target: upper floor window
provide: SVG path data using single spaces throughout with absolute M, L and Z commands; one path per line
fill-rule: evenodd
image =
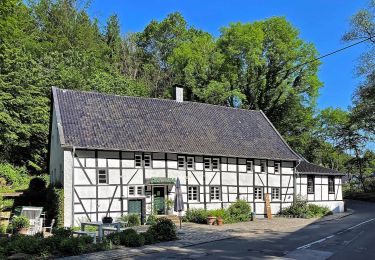
M 212 169 L 214 170 L 218 170 L 219 168 L 219 159 L 217 158 L 213 158 L 212 161 Z
M 328 179 L 328 192 L 331 193 L 335 193 L 335 188 L 334 177 L 329 176 Z
M 207 169 L 211 169 L 211 159 L 209 158 L 204 158 L 204 168 Z
M 266 173 L 266 169 L 267 165 L 266 161 L 261 161 L 261 166 L 260 164 L 261 172 L 262 173 Z
M 99 169 L 98 172 L 98 183 L 101 184 L 107 184 L 108 182 L 108 178 L 107 171 L 104 169 Z
M 314 193 L 314 177 L 312 176 L 308 176 L 307 179 L 307 192 L 310 193 Z
M 144 186 L 139 186 L 133 185 L 128 187 L 128 195 L 131 196 L 143 196 L 144 194 Z
M 188 169 L 194 169 L 194 157 L 187 157 L 186 164 Z
M 279 174 L 280 172 L 280 163 L 275 163 L 274 166 L 274 172 L 275 174 Z
M 144 154 L 144 166 L 147 167 L 151 167 L 151 155 L 149 154 Z
M 142 154 L 136 154 L 135 157 L 135 167 L 139 168 L 143 166 L 147 168 L 151 168 L 152 167 L 152 163 L 151 154 L 144 154 L 142 159 Z
M 246 166 L 247 172 L 251 172 L 252 174 L 253 170 L 253 161 L 249 160 L 246 161 Z
M 178 156 L 178 169 L 185 169 L 185 157 L 183 156 Z
M 136 154 L 135 157 L 135 166 L 138 167 L 142 167 L 142 155 L 140 154 Z

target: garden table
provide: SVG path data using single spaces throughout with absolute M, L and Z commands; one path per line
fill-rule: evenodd
M 87 226 L 94 226 L 98 227 L 98 235 L 99 241 L 102 241 L 103 237 L 103 227 L 115 227 L 117 232 L 120 232 L 121 230 L 121 226 L 122 222 L 102 223 L 104 222 L 99 221 L 95 221 L 93 222 L 82 222 L 81 225 L 81 230 L 84 231 L 86 225 Z

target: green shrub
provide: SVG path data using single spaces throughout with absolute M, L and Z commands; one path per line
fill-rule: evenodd
M 296 198 L 298 199 L 292 205 L 281 210 L 280 215 L 285 216 L 289 216 L 293 217 L 302 218 L 321 217 L 329 214 L 333 213 L 326 207 L 313 204 L 308 204 L 307 201 L 300 198 Z
M 66 238 L 61 241 L 59 249 L 63 255 L 79 255 L 89 251 L 88 248 L 89 250 L 88 244 L 92 243 L 92 238 L 87 236 L 83 236 L 79 237 L 74 237 Z
M 30 226 L 30 222 L 28 218 L 26 216 L 20 215 L 21 216 L 17 216 L 13 217 L 12 222 L 12 224 L 13 228 L 18 229 L 24 228 L 28 228 Z
M 50 186 L 47 190 L 47 194 L 46 205 L 45 209 L 47 212 L 48 217 L 51 219 L 55 219 L 56 226 L 59 227 L 63 227 L 64 223 L 64 190 L 60 188 Z
M 112 244 L 116 245 L 120 245 L 120 234 L 116 232 L 117 233 L 111 233 L 106 236 L 106 239 L 112 242 Z
M 136 226 L 140 226 L 141 224 L 141 220 L 139 215 L 135 214 L 130 214 L 128 217 L 128 226 L 131 227 Z
M 136 247 L 143 246 L 145 242 L 145 238 L 141 235 L 140 235 L 133 229 L 127 229 L 119 233 L 120 243 L 122 245 L 130 247 Z
M 251 211 L 251 206 L 244 200 L 238 200 L 229 206 L 228 211 L 230 218 L 231 219 L 236 222 L 241 222 L 248 221 L 250 217 Z
M 203 209 L 188 209 L 185 214 L 184 219 L 184 221 L 186 221 L 201 224 L 205 224 L 207 223 L 208 211 Z
M 147 218 L 146 225 L 151 225 L 156 224 L 157 218 L 155 215 L 151 215 Z
M 156 241 L 160 242 L 176 240 L 177 238 L 176 231 L 176 227 L 174 223 L 169 219 L 165 218 L 158 218 L 157 223 L 153 225 L 149 228 L 150 232 L 154 235 Z
M 145 245 L 155 244 L 154 243 L 158 241 L 156 241 L 154 233 L 149 229 L 145 232 L 140 234 L 141 235 L 144 237 L 145 241 Z
M 30 178 L 27 171 L 25 167 L 16 167 L 8 163 L 0 163 L 0 177 L 6 180 L 6 186 L 1 188 L 11 190 L 20 190 L 27 189 L 30 179 Z
M 53 228 L 52 230 L 52 234 L 57 237 L 63 238 L 67 238 L 72 236 L 73 230 L 70 228 Z
M 0 224 L 0 234 L 5 234 L 7 230 L 7 225 L 3 224 Z
M 332 213 L 328 207 L 316 205 L 314 204 L 308 204 L 308 216 L 315 217 L 321 217 L 327 215 L 332 214 Z

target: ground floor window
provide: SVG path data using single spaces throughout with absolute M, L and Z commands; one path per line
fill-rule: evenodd
M 307 179 L 307 192 L 310 193 L 314 193 L 314 177 L 312 176 L 308 176 Z
M 271 191 L 271 199 L 274 200 L 279 200 L 280 198 L 280 188 L 272 188 Z
M 220 200 L 220 187 L 218 186 L 211 186 L 210 189 L 210 199 L 213 200 Z
M 334 177 L 328 177 L 328 189 L 329 193 L 335 193 L 335 189 L 334 185 L 335 187 L 334 181 Z
M 144 186 L 129 186 L 128 189 L 128 195 L 131 196 L 143 196 L 144 194 Z
M 99 169 L 98 172 L 98 183 L 101 184 L 107 184 L 108 182 L 108 178 L 107 171 L 104 169 Z
M 189 186 L 188 189 L 188 200 L 191 201 L 198 201 L 199 194 L 198 190 L 198 186 Z
M 255 187 L 254 190 L 254 199 L 263 199 L 263 189 L 260 187 Z

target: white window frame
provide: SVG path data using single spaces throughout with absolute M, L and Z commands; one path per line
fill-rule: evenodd
M 136 195 L 139 196 L 144 196 L 144 186 L 136 186 Z
M 281 172 L 281 163 L 277 162 L 278 163 L 274 163 L 274 173 L 276 174 L 280 174 Z M 276 171 L 276 164 L 278 167 L 277 166 L 278 171 Z
M 145 168 L 152 168 L 152 158 L 151 154 L 144 154 L 143 157 L 143 163 Z M 146 160 L 149 160 L 149 165 L 146 165 Z
M 135 154 L 134 160 L 134 164 L 135 168 L 142 168 L 142 160 L 143 162 L 142 158 L 142 154 Z M 137 161 L 139 161 L 139 165 L 137 165 Z
M 140 197 L 144 196 L 145 192 L 145 186 L 141 185 L 129 185 L 128 188 L 128 196 L 131 197 Z M 133 190 L 132 194 L 131 194 L 130 190 Z M 137 191 L 141 190 L 141 194 Z
M 328 176 L 328 193 L 331 194 L 335 194 L 335 177 L 333 176 Z M 332 180 L 332 185 L 333 191 L 330 191 L 330 180 Z
M 192 156 L 188 157 L 187 157 L 186 161 L 186 165 L 187 169 L 194 170 L 195 168 L 194 157 L 190 157 Z M 189 162 L 191 165 L 192 166 L 189 166 Z
M 314 194 L 315 192 L 315 177 L 313 176 L 307 176 L 307 194 Z M 312 186 L 309 186 L 309 179 L 312 179 Z M 310 187 L 313 190 L 309 190 Z
M 252 160 L 247 160 L 246 163 L 246 172 L 249 173 L 253 173 L 254 171 L 254 164 Z M 249 167 L 250 165 L 250 169 L 249 171 Z
M 136 196 L 136 186 L 132 185 L 133 186 L 128 186 L 128 195 L 129 197 L 134 196 Z M 132 189 L 133 190 L 132 195 L 130 191 L 130 190 Z
M 185 156 L 178 156 L 177 161 L 177 165 L 178 169 L 185 169 L 186 165 Z M 180 164 L 180 160 L 182 160 L 183 165 L 181 167 Z
M 254 200 L 264 200 L 263 187 L 254 187 Z M 259 193 L 260 195 L 261 198 L 258 197 Z M 258 189 L 260 192 L 257 192 Z
M 188 201 L 192 201 L 199 202 L 199 195 L 200 197 L 199 190 L 199 186 L 188 186 Z M 194 199 L 194 194 L 196 197 L 196 199 Z
M 264 160 L 263 159 L 260 163 L 260 172 L 263 173 L 267 173 L 267 162 Z M 264 167 L 264 171 L 262 171 L 262 167 Z
M 221 195 L 221 193 L 220 186 L 210 186 L 210 200 L 213 201 L 220 201 Z
M 219 158 L 212 158 L 211 161 L 211 170 L 219 170 L 220 168 L 220 162 Z M 214 166 L 214 162 L 215 160 L 217 166 L 215 169 Z
M 212 167 L 211 158 L 204 158 L 203 162 L 203 166 L 205 170 L 211 170 Z M 208 163 L 208 167 L 206 167 L 206 160 Z
M 271 200 L 280 200 L 281 196 L 280 191 L 281 193 L 281 189 L 278 187 L 271 187 Z
M 98 183 L 99 184 L 108 184 L 108 173 L 107 169 L 103 168 L 99 168 L 97 173 Z M 105 177 L 105 182 L 100 182 L 101 171 L 104 171 Z

